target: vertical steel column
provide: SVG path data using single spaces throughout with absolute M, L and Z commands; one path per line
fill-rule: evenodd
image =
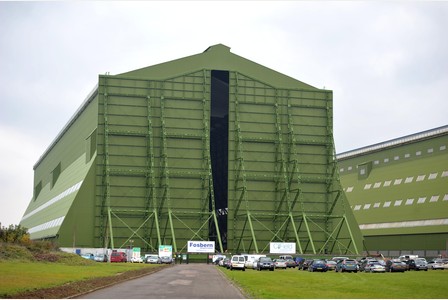
M 294 123 L 291 111 L 292 109 L 291 101 L 289 95 L 289 90 L 288 92 L 287 108 L 288 120 L 288 165 L 292 167 L 290 167 L 289 183 L 289 188 L 290 192 L 296 191 L 294 198 L 290 203 L 290 212 L 294 212 L 295 204 L 299 201 L 301 208 L 302 216 L 305 220 L 304 210 L 305 211 L 303 203 L 301 200 L 301 188 L 302 182 L 300 173 L 299 168 L 299 161 L 297 151 L 297 144 L 295 135 L 294 130 Z M 290 213 L 291 222 L 294 229 L 296 240 L 296 244 L 298 245 L 300 253 L 303 253 L 303 251 L 297 228 L 296 227 L 294 219 L 294 215 Z M 292 189 L 293 182 L 295 182 L 297 186 L 295 190 Z M 312 239 L 308 230 L 309 239 L 312 240 Z
M 155 219 L 153 223 L 156 228 L 157 239 L 158 245 L 162 245 L 161 241 L 160 230 L 157 217 L 157 209 L 155 180 L 154 169 L 154 162 L 155 158 L 154 153 L 154 147 L 152 123 L 152 114 L 151 97 L 148 90 L 147 101 L 147 120 L 148 124 L 147 139 L 147 169 L 146 176 L 147 194 L 146 213 L 145 217 L 148 217 L 150 211 L 152 210 L 152 215 L 153 213 Z M 147 240 L 151 238 L 151 236 L 146 236 Z M 147 234 L 152 234 L 152 229 L 149 233 Z M 150 82 L 147 83 L 150 84 Z
M 109 153 L 109 138 L 108 115 L 108 105 L 107 82 L 107 77 L 104 77 L 104 99 L 103 103 L 104 125 L 104 164 L 103 166 L 104 170 L 105 192 L 105 198 L 103 201 L 105 204 L 107 211 L 107 220 L 109 224 L 110 238 L 112 250 L 114 247 L 114 236 L 113 231 L 112 220 L 110 212 L 111 208 L 110 197 L 110 176 Z M 103 216 L 105 212 L 103 206 L 101 214 Z M 101 229 L 102 234 L 104 231 L 104 229 Z
M 162 175 L 161 182 L 163 193 L 160 206 L 159 207 L 159 214 L 164 206 L 166 201 L 167 208 L 168 218 L 170 226 L 172 240 L 173 242 L 173 248 L 175 252 L 177 252 L 177 248 L 174 229 L 172 219 L 172 209 L 170 199 L 169 173 L 168 166 L 167 141 L 167 136 L 165 120 L 165 99 L 162 93 L 160 99 L 161 121 L 162 138 L 161 157 L 161 167 Z M 163 86 L 162 89 L 163 92 Z
M 235 77 L 235 143 L 235 171 L 234 194 L 234 199 L 238 199 L 237 203 L 235 207 L 234 216 L 234 245 L 236 245 L 236 228 L 240 206 L 242 201 L 244 201 L 245 205 L 246 214 L 243 216 L 250 217 L 247 213 L 249 210 L 249 206 L 247 198 L 247 189 L 246 174 L 244 164 L 243 152 L 242 145 L 242 137 L 240 124 L 239 111 L 239 90 L 238 73 L 234 71 Z M 251 220 L 248 226 L 250 226 L 252 239 L 257 250 L 258 248 L 257 241 L 254 233 Z M 238 191 L 242 191 L 241 192 L 238 198 L 237 196 Z M 243 231 L 240 239 L 243 239 L 244 233 Z M 241 187 L 239 184 L 241 180 Z

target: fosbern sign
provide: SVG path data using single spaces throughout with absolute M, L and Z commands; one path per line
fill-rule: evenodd
M 215 251 L 215 242 L 213 241 L 188 241 L 187 250 L 190 253 L 214 253 Z

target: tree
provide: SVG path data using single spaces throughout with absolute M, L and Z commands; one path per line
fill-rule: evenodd
M 12 225 L 12 224 L 7 227 L 1 226 L 1 222 L 0 225 L 0 242 L 15 243 L 19 244 L 28 245 L 30 242 L 30 236 L 28 232 L 28 229 L 19 225 Z

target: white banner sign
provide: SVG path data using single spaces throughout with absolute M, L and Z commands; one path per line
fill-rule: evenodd
M 295 254 L 296 252 L 296 244 L 294 243 L 287 243 L 271 242 L 270 245 L 270 253 L 273 254 Z
M 168 257 L 172 258 L 172 245 L 159 245 L 159 257 L 168 256 Z
M 215 242 L 213 241 L 188 241 L 187 250 L 190 253 L 214 253 L 215 251 Z

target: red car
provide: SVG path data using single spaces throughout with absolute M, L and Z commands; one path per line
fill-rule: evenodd
M 127 257 L 125 252 L 112 252 L 110 259 L 110 262 L 127 262 Z

